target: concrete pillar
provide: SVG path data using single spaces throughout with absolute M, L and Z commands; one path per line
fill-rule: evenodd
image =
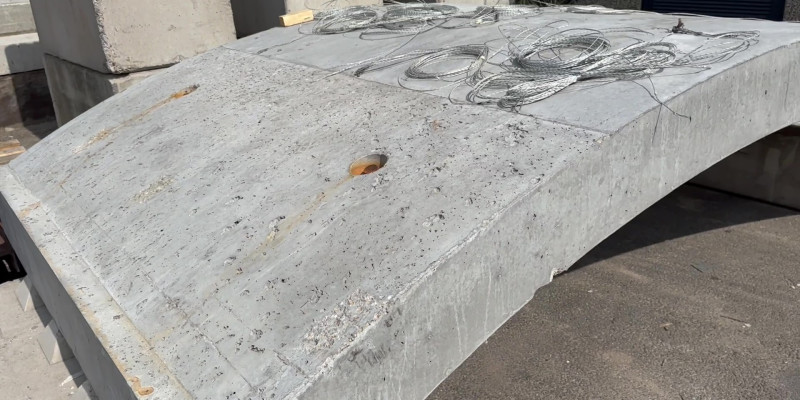
M 153 73 L 133 74 L 166 67 L 235 39 L 235 32 L 229 0 L 138 0 L 134 2 L 110 0 L 33 0 L 31 4 L 42 47 L 46 55 L 46 69 L 59 124 L 65 123 L 90 107 L 128 87 L 133 82 Z

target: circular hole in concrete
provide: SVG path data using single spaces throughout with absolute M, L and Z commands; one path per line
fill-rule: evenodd
M 356 176 L 370 174 L 379 170 L 388 162 L 388 156 L 381 154 L 372 154 L 358 159 L 351 164 L 349 170 L 351 175 Z

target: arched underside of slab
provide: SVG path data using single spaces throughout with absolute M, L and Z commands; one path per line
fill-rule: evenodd
M 197 399 L 301 397 L 311 399 L 423 398 L 552 278 L 625 223 L 678 186 L 731 153 L 800 118 L 800 25 L 689 17 L 684 22 L 710 31 L 760 30 L 760 42 L 731 60 L 695 74 L 652 78 L 660 99 L 680 116 L 661 109 L 639 85 L 622 82 L 567 91 L 513 113 L 486 106 L 452 104 L 444 93 L 411 91 L 397 86 L 398 67 L 358 79 L 346 74 L 329 76 L 327 71 L 409 40 L 369 42 L 350 35 L 301 37 L 295 29 L 272 30 L 190 59 L 112 98 L 62 127 L 0 172 L 0 217 L 32 280 L 97 392 L 104 398 Z M 670 27 L 675 18 L 651 14 L 613 15 L 546 15 L 524 21 L 535 25 L 561 18 L 576 26 Z M 496 27 L 421 34 L 412 46 L 486 42 Z M 384 167 L 370 175 L 350 176 L 350 163 L 368 154 L 383 154 Z

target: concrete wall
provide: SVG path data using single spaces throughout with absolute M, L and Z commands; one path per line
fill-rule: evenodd
M 115 94 L 123 91 L 134 84 L 157 73 L 161 70 L 154 70 L 125 74 L 104 74 L 58 58 L 45 53 L 44 58 L 44 65 L 51 94 L 57 122 L 62 125 Z
M 170 65 L 235 39 L 231 9 L 229 0 L 138 0 L 134 2 L 107 0 L 33 0 L 31 4 L 44 51 L 65 60 L 105 73 L 126 73 Z

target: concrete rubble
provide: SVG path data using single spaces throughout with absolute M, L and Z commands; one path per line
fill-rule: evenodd
M 0 171 L 0 218 L 34 285 L 100 399 L 259 399 L 282 398 L 325 399 L 424 398 L 541 287 L 634 216 L 717 161 L 800 118 L 800 26 L 786 23 L 682 16 L 685 25 L 709 32 L 757 30 L 759 42 L 731 59 L 688 74 L 663 73 L 642 81 L 579 85 L 515 112 L 449 101 L 452 90 L 432 82 L 417 82 L 413 91 L 398 81 L 407 63 L 358 77 L 330 72 L 405 44 L 405 51 L 503 39 L 497 24 L 458 30 L 432 30 L 415 36 L 362 41 L 357 34 L 311 36 L 296 27 L 265 31 L 186 60 L 85 112 Z M 603 28 L 636 27 L 663 38 L 677 18 L 649 13 L 611 15 L 547 12 L 511 23 L 537 26 L 562 19 L 572 27 Z M 670 39 L 688 50 L 705 38 L 684 35 Z M 349 169 L 368 169 L 372 174 L 352 176 Z

